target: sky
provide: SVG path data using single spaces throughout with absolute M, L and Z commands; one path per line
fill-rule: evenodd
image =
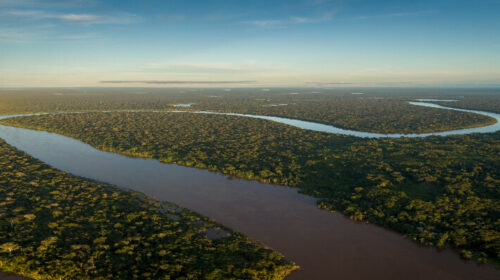
M 194 86 L 201 87 L 233 87 L 288 86 L 311 87 L 361 86 L 500 86 L 500 0 L 451 1 L 445 0 L 426 1 L 393 0 L 289 0 L 285 1 L 193 0 L 132 1 L 128 0 L 0 0 L 0 87 L 71 87 L 98 86 L 141 87 L 145 86 L 164 87 Z

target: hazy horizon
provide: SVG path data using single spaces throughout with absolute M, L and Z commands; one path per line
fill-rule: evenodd
M 500 87 L 500 1 L 493 0 L 473 1 L 332 1 L 324 0 L 256 1 L 120 1 L 119 5 L 107 1 L 57 0 L 42 1 L 30 0 L 0 0 L 0 87 L 264 87 Z

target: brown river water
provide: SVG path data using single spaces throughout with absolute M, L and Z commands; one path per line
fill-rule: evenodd
M 170 201 L 212 218 L 284 254 L 287 258 L 296 262 L 301 268 L 290 275 L 287 279 L 444 279 L 500 279 L 500 271 L 488 265 L 479 265 L 461 260 L 456 252 L 449 250 L 439 251 L 433 248 L 422 247 L 398 234 L 374 225 L 356 223 L 339 214 L 333 214 L 316 208 L 316 199 L 297 193 L 296 189 L 237 179 L 230 179 L 226 176 L 204 170 L 161 163 L 155 160 L 135 158 L 99 151 L 79 141 L 53 133 L 9 127 L 0 125 L 0 137 L 10 144 L 59 169 L 76 175 L 114 184 L 121 187 L 137 190 L 155 199 Z

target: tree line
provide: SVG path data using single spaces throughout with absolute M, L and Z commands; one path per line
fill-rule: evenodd
M 98 183 L 57 170 L 12 147 L 0 139 L 0 269 L 37 279 L 282 279 L 297 267 L 281 255 L 205 217 L 167 202 L 160 203 L 135 192 L 126 191 L 113 186 Z M 207 230 L 218 228 L 230 234 L 216 240 L 207 236 Z
M 243 178 L 299 188 L 301 192 L 320 198 L 318 207 L 331 211 L 340 211 L 354 220 L 371 222 L 396 230 L 419 242 L 435 246 L 456 248 L 464 258 L 473 258 L 479 261 L 498 261 L 500 257 L 500 176 L 500 160 L 500 133 L 464 135 L 441 137 L 388 139 L 363 139 L 303 130 L 289 126 L 263 120 L 230 116 L 183 113 L 116 112 L 108 113 L 62 114 L 16 118 L 3 120 L 6 124 L 51 131 L 73 137 L 100 149 L 124 154 L 158 159 L 165 162 L 206 169 Z

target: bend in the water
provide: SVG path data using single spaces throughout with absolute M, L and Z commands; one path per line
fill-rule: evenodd
M 291 274 L 287 279 L 328 279 L 332 274 L 341 279 L 369 279 L 375 276 L 379 278 L 416 279 L 432 278 L 447 279 L 498 279 L 498 271 L 488 266 L 481 266 L 463 261 L 451 250 L 438 251 L 433 248 L 422 247 L 396 233 L 371 224 L 358 224 L 340 215 L 321 210 L 316 207 L 316 199 L 299 193 L 295 189 L 243 180 L 227 180 L 226 176 L 206 170 L 162 163 L 153 159 L 132 158 L 124 155 L 101 151 L 78 140 L 54 133 L 0 125 L 0 135 L 6 142 L 60 170 L 84 177 L 138 191 L 154 199 L 172 202 L 212 218 L 224 225 L 247 235 L 282 253 L 300 265 L 301 269 Z
M 478 127 L 452 130 L 436 132 L 426 133 L 403 134 L 397 133 L 385 134 L 359 131 L 341 128 L 330 125 L 313 122 L 281 117 L 249 114 L 216 112 L 208 111 L 185 111 L 181 110 L 159 111 L 154 110 L 151 112 L 178 112 L 204 114 L 225 115 L 262 119 L 290 125 L 298 128 L 315 131 L 359 137 L 364 138 L 398 138 L 405 137 L 412 138 L 419 137 L 440 136 L 459 135 L 477 133 L 492 133 L 500 130 L 500 114 L 475 110 L 464 109 L 444 106 L 433 103 L 418 101 L 409 101 L 408 103 L 412 105 L 465 112 L 478 114 L 490 117 L 495 119 L 496 123 L 489 125 Z M 82 112 L 56 112 L 52 113 L 35 113 L 8 115 L 0 116 L 0 120 L 13 117 L 64 113 L 84 113 Z M 118 110 L 116 111 L 101 111 L 104 112 L 144 112 L 144 110 Z
M 225 113 L 201 111 L 198 111 L 194 113 L 218 114 L 247 117 L 269 120 L 289 125 L 303 129 L 329 133 L 346 135 L 364 138 L 393 138 L 410 137 L 408 138 L 435 136 L 439 136 L 458 135 L 476 133 L 492 133 L 500 130 L 500 114 L 475 110 L 462 109 L 444 106 L 432 103 L 416 101 L 410 101 L 409 104 L 413 105 L 443 109 L 474 113 L 494 118 L 496 123 L 489 125 L 479 127 L 453 130 L 427 133 L 402 134 L 398 133 L 386 134 L 359 131 L 339 128 L 334 126 L 308 121 L 304 121 L 295 119 L 279 117 L 259 115 L 232 113 Z

